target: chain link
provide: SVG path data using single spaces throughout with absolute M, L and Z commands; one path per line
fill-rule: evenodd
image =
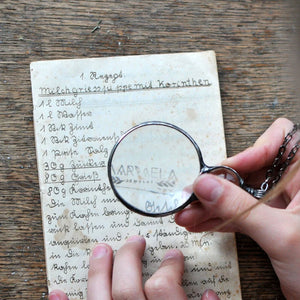
M 288 167 L 295 156 L 300 147 L 300 140 L 298 140 L 289 153 L 285 161 L 282 161 L 287 148 L 287 146 L 292 139 L 295 133 L 300 129 L 300 125 L 299 124 L 295 124 L 290 132 L 286 135 L 282 144 L 279 148 L 278 153 L 272 164 L 272 166 L 268 169 L 266 173 L 266 177 L 265 181 L 261 185 L 260 189 L 265 192 L 272 188 L 275 184 L 279 181 L 287 167 Z

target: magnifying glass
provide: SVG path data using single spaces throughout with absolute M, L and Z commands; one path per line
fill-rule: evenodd
M 193 138 L 186 132 L 182 129 L 172 124 L 159 121 L 151 121 L 142 123 L 132 128 L 125 133 L 114 146 L 110 154 L 108 162 L 108 177 L 113 191 L 116 197 L 128 208 L 133 211 L 142 215 L 154 217 L 160 217 L 176 213 L 197 199 L 192 190 L 192 184 L 197 176 L 204 173 L 211 173 L 222 177 L 236 184 L 257 198 L 261 198 L 264 191 L 245 186 L 244 181 L 238 173 L 232 168 L 225 166 L 218 166 L 210 167 L 205 164 L 199 147 Z

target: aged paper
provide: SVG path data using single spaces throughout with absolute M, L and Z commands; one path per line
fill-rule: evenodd
M 47 61 L 35 62 L 31 64 L 31 73 L 35 131 L 46 255 L 47 273 L 49 290 L 58 289 L 64 290 L 71 299 L 86 299 L 87 277 L 90 250 L 98 242 L 108 242 L 116 251 L 128 236 L 138 234 L 142 235 L 146 238 L 147 244 L 143 262 L 145 280 L 157 269 L 165 251 L 171 248 L 181 249 L 185 256 L 185 271 L 183 284 L 189 299 L 199 299 L 204 290 L 208 288 L 214 289 L 222 299 L 241 299 L 238 268 L 234 234 L 213 234 L 207 235 L 190 233 L 175 224 L 173 217 L 155 218 L 143 217 L 127 210 L 114 196 L 109 185 L 107 174 L 107 161 L 111 149 L 123 132 L 139 123 L 152 120 L 158 120 L 172 123 L 182 128 L 192 136 L 200 146 L 204 159 L 208 165 L 218 164 L 226 155 L 216 60 L 214 52 L 209 52 L 102 58 Z

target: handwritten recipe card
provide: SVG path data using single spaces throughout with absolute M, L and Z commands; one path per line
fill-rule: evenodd
M 191 233 L 176 225 L 174 217 L 152 218 L 141 216 L 126 209 L 115 197 L 109 185 L 107 174 L 107 162 L 111 149 L 125 131 L 133 126 L 142 122 L 155 120 L 173 123 L 186 131 L 196 140 L 208 165 L 216 165 L 226 157 L 224 132 L 216 60 L 214 51 L 206 52 L 66 60 L 32 62 L 31 70 L 35 133 L 41 200 L 48 283 L 49 290 L 58 289 L 64 290 L 71 300 L 86 299 L 89 253 L 96 243 L 102 242 L 108 243 L 117 251 L 129 236 L 139 234 L 145 237 L 147 244 L 142 263 L 144 280 L 150 277 L 158 267 L 164 254 L 168 249 L 179 248 L 185 256 L 185 271 L 182 283 L 189 299 L 199 299 L 204 290 L 210 288 L 215 290 L 221 299 L 241 299 L 238 266 L 234 234 L 224 233 Z M 160 170 L 153 170 L 154 176 Z

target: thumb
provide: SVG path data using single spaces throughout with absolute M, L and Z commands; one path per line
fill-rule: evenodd
M 194 184 L 193 189 L 195 194 L 208 213 L 224 221 L 228 220 L 255 204 L 258 201 L 248 193 L 232 183 L 217 176 L 209 174 L 203 174 L 197 178 Z M 246 214 L 235 220 L 232 225 L 238 228 L 239 231 L 250 236 L 260 244 L 264 248 L 267 242 L 268 232 L 271 224 L 275 222 L 274 217 L 277 213 L 275 209 L 263 204 L 261 204 Z
M 51 293 L 49 295 L 48 299 L 51 300 L 68 300 L 68 298 L 65 293 L 59 290 L 53 290 L 55 291 L 51 291 Z

